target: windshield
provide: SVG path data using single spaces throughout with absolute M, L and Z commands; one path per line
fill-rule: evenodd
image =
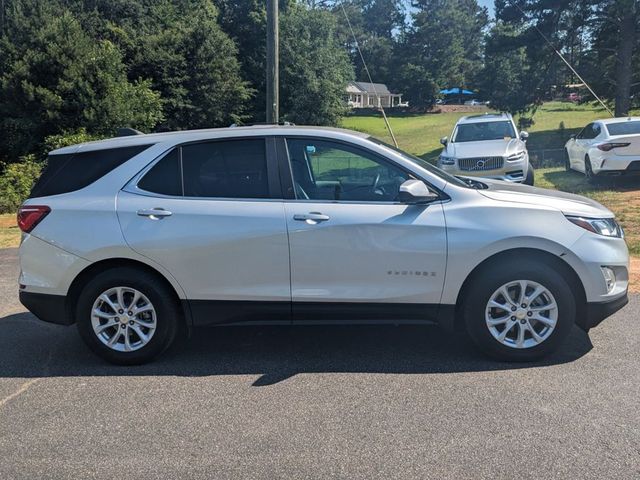
M 605 124 L 610 136 L 628 135 L 640 134 L 640 121 L 626 121 L 620 122 Z
M 493 122 L 479 122 L 460 124 L 457 126 L 453 142 L 467 142 L 506 139 L 514 138 L 516 135 L 511 121 L 495 121 Z
M 396 153 L 401 155 L 405 159 L 428 171 L 443 180 L 458 186 L 469 188 L 471 185 L 461 179 L 450 174 L 436 167 L 422 158 L 412 155 L 396 147 L 369 135 L 368 139 L 374 143 L 389 149 Z

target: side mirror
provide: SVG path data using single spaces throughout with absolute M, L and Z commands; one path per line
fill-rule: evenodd
M 524 141 L 526 141 L 529 137 L 529 133 L 525 131 L 521 131 L 520 134 L 520 139 Z
M 577 134 L 571 134 L 569 138 L 572 140 L 576 140 L 577 136 Z
M 399 193 L 399 199 L 402 203 L 413 204 L 428 203 L 438 199 L 439 197 L 435 192 L 430 191 L 426 184 L 419 180 L 411 179 L 406 181 L 400 186 Z
M 448 143 L 448 137 L 445 136 L 440 139 L 440 143 L 444 146 L 446 146 Z

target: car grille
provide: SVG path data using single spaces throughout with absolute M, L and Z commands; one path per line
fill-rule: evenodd
M 458 159 L 458 163 L 460 170 L 467 171 L 482 171 L 499 169 L 503 167 L 504 161 L 503 157 L 475 157 L 473 158 L 462 158 Z

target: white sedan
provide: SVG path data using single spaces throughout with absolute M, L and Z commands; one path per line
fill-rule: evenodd
M 565 146 L 565 165 L 567 170 L 572 169 L 583 173 L 591 180 L 608 175 L 618 175 L 640 174 L 640 117 L 630 117 L 626 118 L 615 118 L 594 121 L 583 128 L 581 132 L 569 139 Z

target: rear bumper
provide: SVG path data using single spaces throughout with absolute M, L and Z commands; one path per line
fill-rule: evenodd
M 605 159 L 600 166 L 593 171 L 599 176 L 635 176 L 640 175 L 640 160 L 628 159 L 621 160 L 618 156 L 615 160 Z
M 43 321 L 63 325 L 71 325 L 73 321 L 66 308 L 66 296 L 20 291 L 19 296 L 20 302 L 32 313 L 38 318 Z
M 624 295 L 614 300 L 603 302 L 588 302 L 582 316 L 576 319 L 576 324 L 581 328 L 586 331 L 597 326 L 604 320 L 628 304 L 628 295 L 625 293 Z

